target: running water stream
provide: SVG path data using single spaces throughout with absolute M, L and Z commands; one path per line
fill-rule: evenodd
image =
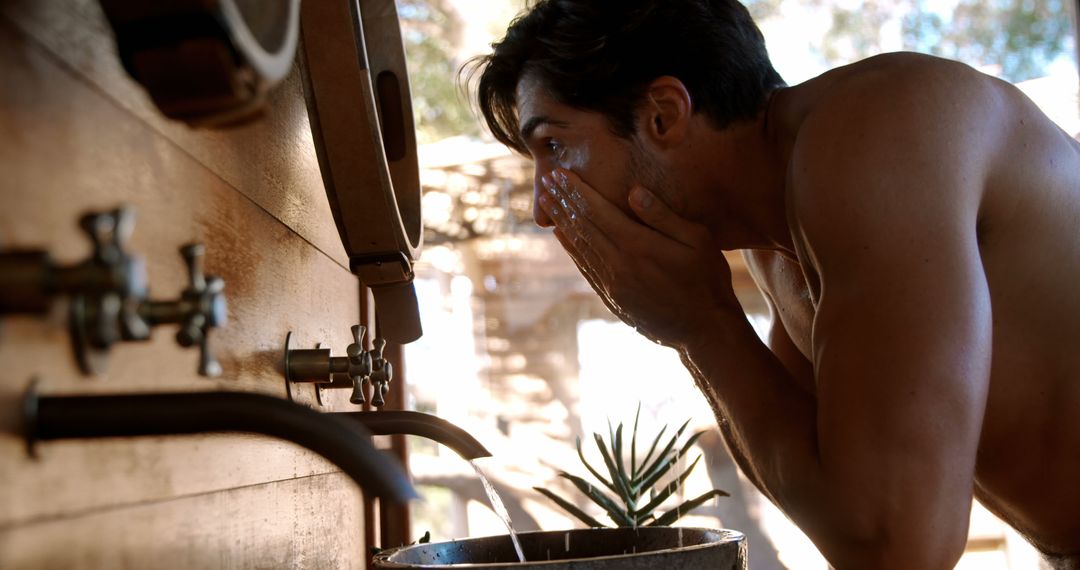
M 504 523 L 508 531 L 518 558 L 519 562 L 525 562 L 526 560 L 506 507 L 490 481 L 478 465 L 475 460 L 470 460 L 469 463 L 476 472 L 482 483 L 494 511 Z

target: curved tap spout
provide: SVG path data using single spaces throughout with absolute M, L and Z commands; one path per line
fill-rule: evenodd
M 329 414 L 323 414 L 275 397 L 255 394 L 227 392 L 92 396 L 38 396 L 32 389 L 25 399 L 25 435 L 32 451 L 34 442 L 40 440 L 186 434 L 214 432 L 244 432 L 265 435 L 290 441 L 321 455 L 340 468 L 366 491 L 380 497 L 403 503 L 417 495 L 402 467 L 387 455 L 377 450 L 370 442 L 371 433 L 356 422 Z
M 413 411 L 378 411 L 376 412 L 342 412 L 331 414 L 346 417 L 363 425 L 375 435 L 388 435 L 403 434 L 414 435 L 433 440 L 450 448 L 463 458 L 468 460 L 491 456 L 490 452 L 477 440 L 463 429 L 437 416 Z

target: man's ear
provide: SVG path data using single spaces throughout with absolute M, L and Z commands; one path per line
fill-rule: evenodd
M 663 148 L 679 145 L 686 136 L 693 111 L 691 97 L 684 84 L 676 78 L 669 76 L 663 76 L 656 79 L 649 85 L 639 111 L 638 124 L 640 136 Z

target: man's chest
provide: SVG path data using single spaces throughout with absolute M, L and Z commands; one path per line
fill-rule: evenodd
M 774 321 L 773 325 L 782 324 L 787 335 L 795 346 L 808 360 L 812 360 L 812 330 L 815 313 L 812 292 L 800 263 L 775 252 L 758 250 L 748 250 L 744 253 L 750 272 L 759 288 L 769 301 L 773 312 Z

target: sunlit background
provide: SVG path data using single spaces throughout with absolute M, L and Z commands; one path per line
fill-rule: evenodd
M 610 520 L 555 474 L 560 470 L 588 477 L 573 448 L 576 437 L 584 440 L 587 459 L 602 464 L 591 442 L 593 432 L 608 434 L 608 422 L 630 424 L 640 403 L 640 436 L 647 441 L 665 425 L 673 429 L 689 418 L 693 429 L 708 430 L 683 462 L 704 456 L 681 492 L 659 511 L 713 488 L 725 489 L 732 496 L 711 501 L 679 521 L 678 525 L 734 528 L 749 536 L 751 569 L 822 569 L 828 566 L 810 542 L 738 474 L 722 445 L 710 409 L 673 351 L 651 344 L 611 316 L 548 232 L 531 223 L 531 164 L 489 139 L 459 88 L 457 70 L 470 57 L 487 52 L 522 7 L 521 0 L 400 0 L 419 133 L 426 247 L 416 273 L 425 337 L 405 348 L 410 407 L 446 418 L 470 431 L 495 454 L 479 462 L 502 496 L 517 530 L 556 530 L 582 526 L 533 489 L 539 485 L 572 500 L 603 523 Z M 911 50 L 954 58 L 1018 85 L 1072 136 L 1080 134 L 1072 15 L 1064 0 L 887 0 L 864 2 L 830 0 L 758 0 L 747 3 L 765 35 L 775 66 L 789 84 L 799 83 L 835 66 L 886 51 Z M 505 533 L 471 467 L 449 451 L 424 440 L 411 439 L 410 464 L 427 502 L 414 506 L 413 535 L 430 531 L 434 541 Z M 958 568 L 1037 569 L 1037 554 L 1019 537 L 976 504 L 967 551 Z M 736 254 L 732 260 L 736 290 L 751 321 L 762 335 L 770 325 L 766 310 Z

